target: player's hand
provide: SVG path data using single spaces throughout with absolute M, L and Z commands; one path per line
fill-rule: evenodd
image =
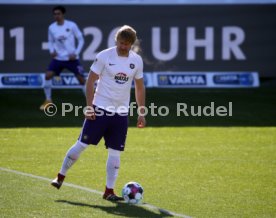
M 69 60 L 71 61 L 76 60 L 76 55 L 75 54 L 71 54 L 70 56 L 69 54 Z
M 138 116 L 137 123 L 137 127 L 140 128 L 144 128 L 146 125 L 146 120 L 144 116 Z
M 58 55 L 56 54 L 58 53 L 54 52 L 50 54 L 52 58 L 54 58 Z
M 96 119 L 96 115 L 93 107 L 91 106 L 87 106 L 85 111 L 84 114 L 86 119 L 91 120 L 95 120 Z

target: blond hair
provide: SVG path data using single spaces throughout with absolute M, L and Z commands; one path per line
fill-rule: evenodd
M 117 32 L 115 36 L 115 39 L 116 41 L 121 40 L 125 40 L 131 43 L 131 44 L 135 44 L 134 43 L 136 40 L 137 39 L 136 32 L 133 28 L 127 25 L 125 25 L 121 27 Z

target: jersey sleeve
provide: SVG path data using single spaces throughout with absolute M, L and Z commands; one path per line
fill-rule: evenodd
M 76 50 L 76 55 L 79 55 L 84 44 L 84 40 L 83 36 L 76 23 L 73 23 L 73 32 L 78 41 L 78 44 Z
M 99 75 L 101 74 L 104 68 L 105 64 L 104 58 L 104 54 L 101 52 L 97 54 L 95 59 L 93 63 L 90 68 L 90 70 Z
M 49 26 L 48 31 L 48 48 L 50 53 L 54 53 L 54 39 L 53 35 L 51 31 L 51 29 Z
M 139 55 L 137 59 L 138 60 L 137 63 L 138 64 L 137 69 L 135 76 L 135 79 L 139 79 L 143 78 L 143 62 L 141 57 Z

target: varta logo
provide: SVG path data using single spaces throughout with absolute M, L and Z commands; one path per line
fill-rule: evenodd
M 158 83 L 161 85 L 198 85 L 206 85 L 206 76 L 197 74 L 198 75 L 179 75 L 173 74 L 175 75 L 160 75 L 158 78 Z

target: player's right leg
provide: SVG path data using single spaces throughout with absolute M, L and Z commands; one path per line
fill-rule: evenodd
M 87 146 L 88 145 L 81 142 L 78 140 L 68 151 L 65 156 L 61 169 L 57 176 L 50 184 L 58 189 L 60 188 L 63 182 L 67 172 L 78 159 L 80 155 L 85 149 Z
M 45 96 L 45 100 L 41 106 L 40 105 L 40 110 L 44 110 L 46 106 L 50 103 L 52 103 L 52 95 L 51 97 L 52 91 L 52 79 L 55 74 L 53 71 L 47 71 L 45 75 L 44 92 Z
M 63 69 L 64 67 L 64 62 L 58 60 L 52 59 L 52 60 L 49 65 L 45 75 L 44 91 L 45 95 L 45 99 L 44 103 L 40 106 L 40 110 L 44 110 L 46 105 L 46 108 L 49 103 L 52 103 L 52 78 L 56 75 L 58 76 Z
M 106 118 L 106 117 L 101 116 L 97 116 L 96 120 L 89 120 L 85 119 L 82 130 L 79 137 L 77 141 L 68 151 L 64 159 L 61 169 L 56 178 L 52 181 L 51 185 L 52 185 L 58 189 L 60 188 L 62 184 L 67 172 L 71 167 L 78 159 L 83 150 L 90 144 L 97 145 L 103 136 L 108 122 Z
M 82 84 L 82 90 L 85 96 L 86 94 L 86 89 L 85 85 L 86 81 L 84 75 L 79 74 L 77 75 L 76 76 L 76 77 L 78 80 L 80 84 L 81 86 Z

